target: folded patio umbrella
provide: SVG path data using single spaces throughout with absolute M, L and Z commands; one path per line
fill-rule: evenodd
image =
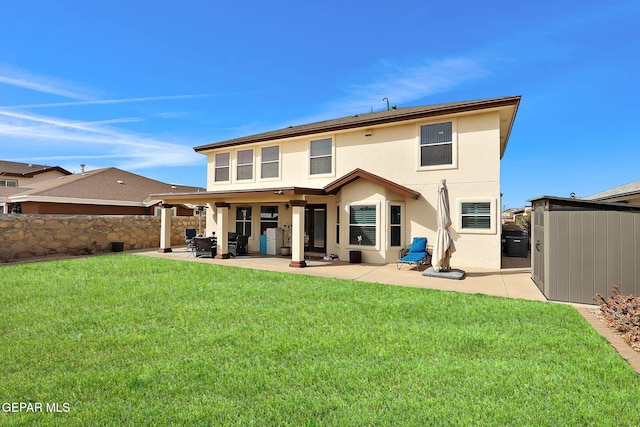
M 449 230 L 452 223 L 451 220 L 448 193 L 446 185 L 446 180 L 442 180 L 438 187 L 437 220 L 437 234 L 432 256 L 432 263 L 434 271 L 445 271 L 450 269 L 450 260 L 451 256 L 455 250 L 455 246 Z

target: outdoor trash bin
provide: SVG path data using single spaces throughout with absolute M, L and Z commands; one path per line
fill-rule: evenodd
M 505 255 L 508 257 L 520 257 L 525 258 L 528 256 L 529 244 L 527 236 L 505 236 Z

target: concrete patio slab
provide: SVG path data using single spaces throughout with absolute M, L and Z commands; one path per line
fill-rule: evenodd
M 484 294 L 495 296 L 541 301 L 547 300 L 530 278 L 530 268 L 515 267 L 496 270 L 473 268 L 464 268 L 466 275 L 464 280 L 449 281 L 438 278 L 424 277 L 422 273 L 426 267 L 396 269 L 395 263 L 385 265 L 360 263 L 356 264 L 338 260 L 306 259 L 307 268 L 289 268 L 290 259 L 286 257 L 251 254 L 223 260 L 208 258 L 196 258 L 185 248 L 175 248 L 171 253 L 159 253 L 154 250 L 140 250 L 131 252 L 144 256 L 231 266 L 282 272 L 388 284 L 392 285 L 434 289 L 459 292 Z

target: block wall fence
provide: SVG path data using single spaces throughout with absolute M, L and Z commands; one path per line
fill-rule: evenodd
M 0 215 L 0 263 L 14 260 L 58 254 L 78 255 L 112 251 L 112 242 L 124 242 L 124 250 L 150 248 L 159 248 L 161 220 L 159 216 L 144 216 L 140 215 L 122 216 L 118 215 L 108 216 L 74 215 Z M 184 245 L 184 228 L 198 228 L 198 218 L 194 216 L 172 217 L 171 245 Z M 205 225 L 203 220 L 202 228 L 204 231 Z

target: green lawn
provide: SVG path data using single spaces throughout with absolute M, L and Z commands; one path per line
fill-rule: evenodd
M 122 254 L 0 267 L 0 362 L 2 366 L 0 425 L 294 425 L 394 426 L 459 425 L 540 426 L 637 425 L 640 415 L 640 378 L 571 306 L 242 269 Z M 13 403 L 30 403 L 36 412 L 7 412 Z M 59 412 L 51 412 L 57 402 Z

